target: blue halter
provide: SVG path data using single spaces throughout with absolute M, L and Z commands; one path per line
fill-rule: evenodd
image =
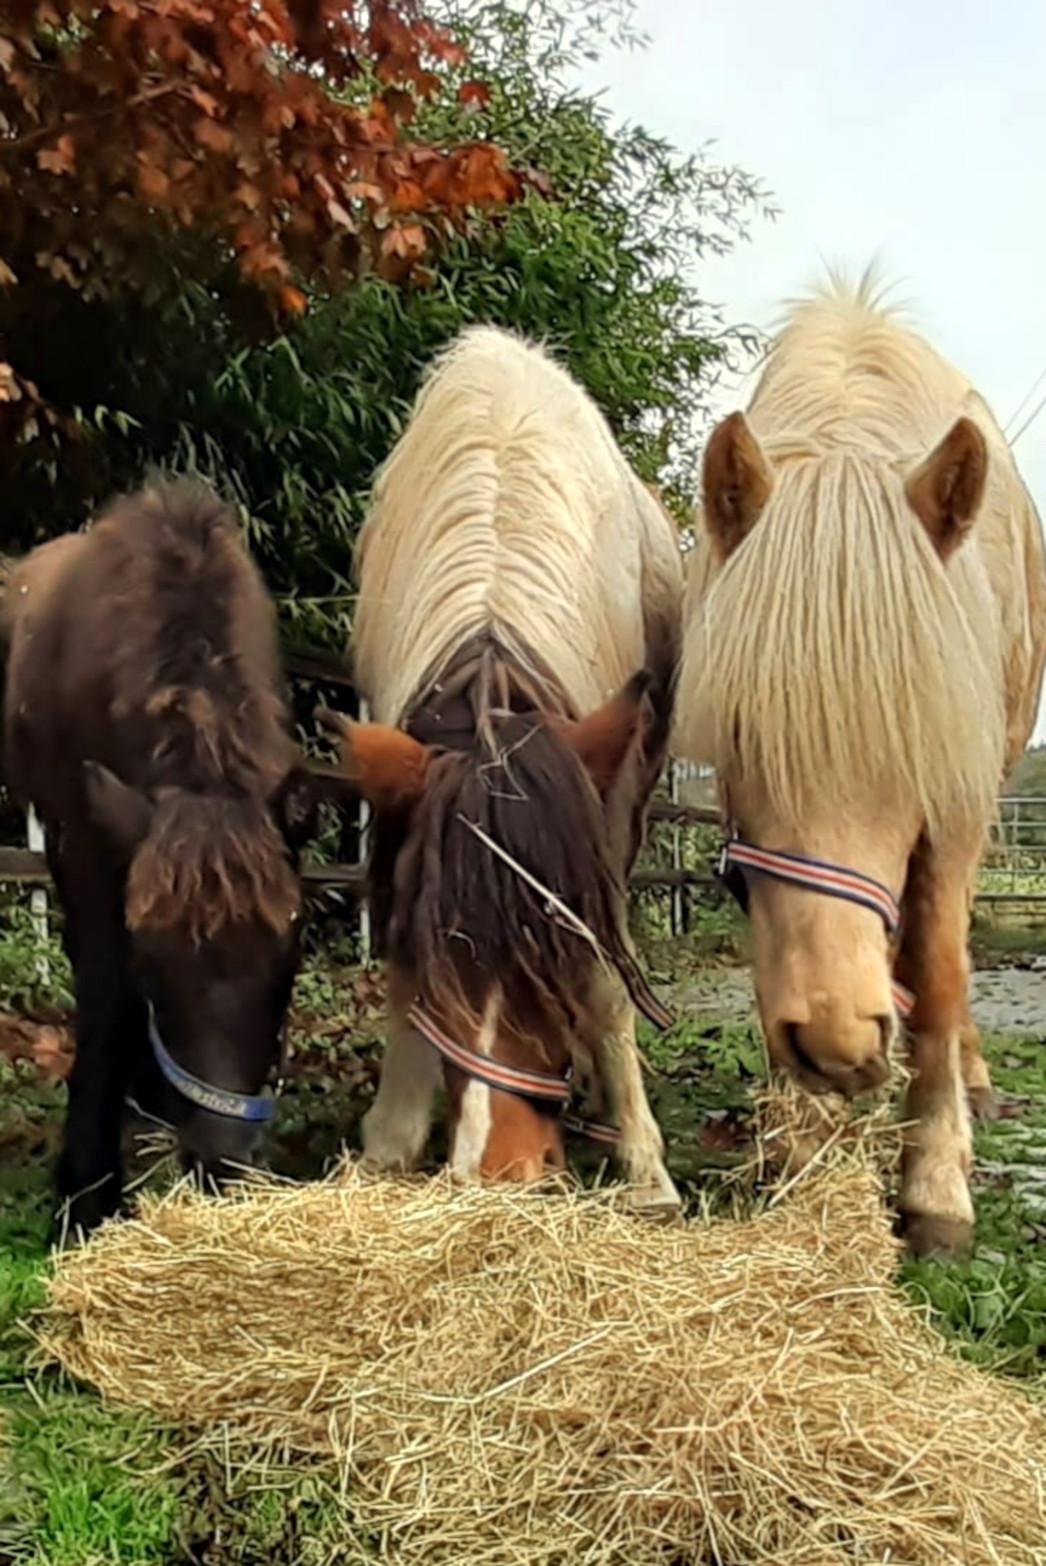
M 152 1006 L 149 1005 L 149 1037 L 155 1058 L 163 1076 L 182 1096 L 198 1107 L 223 1116 L 248 1122 L 262 1123 L 270 1121 L 276 1113 L 276 1098 L 271 1088 L 267 1087 L 258 1095 L 242 1094 L 214 1087 L 197 1078 L 176 1063 L 164 1045 L 157 1027 Z

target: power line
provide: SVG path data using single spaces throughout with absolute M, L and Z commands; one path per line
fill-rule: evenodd
M 1004 428 L 1004 434 L 1011 428 L 1041 384 L 1046 377 L 1046 367 L 1044 367 L 1007 422 Z
M 1036 405 L 1032 412 L 1008 442 L 1011 448 L 1015 446 L 1022 434 L 1026 431 L 1046 405 L 1046 395 L 1044 395 Z

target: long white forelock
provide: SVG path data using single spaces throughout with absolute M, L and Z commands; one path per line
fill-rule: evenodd
M 435 363 L 403 434 L 379 475 L 359 551 L 361 590 L 354 633 L 355 667 L 377 720 L 396 723 L 407 709 L 428 673 L 473 636 L 490 633 L 526 670 L 531 656 L 555 670 L 559 683 L 581 710 L 595 707 L 611 693 L 595 670 L 610 667 L 611 690 L 625 683 L 643 656 L 636 613 L 620 621 L 617 597 L 601 576 L 598 547 L 602 531 L 614 523 L 631 555 L 621 560 L 620 571 L 634 580 L 640 573 L 640 536 L 659 506 L 633 476 L 590 397 L 543 352 L 496 328 L 478 327 L 465 331 Z
M 768 360 L 747 418 L 776 474 L 772 494 L 751 535 L 718 573 L 702 528 L 690 586 L 691 612 L 679 684 L 677 728 L 681 752 L 716 766 L 724 776 L 760 776 L 783 818 L 799 824 L 831 796 L 839 806 L 882 781 L 919 805 L 933 830 L 951 818 L 987 818 L 997 787 L 1004 744 L 1002 631 L 976 532 L 945 570 L 906 502 L 902 480 L 914 461 L 925 457 L 962 412 L 976 418 L 990 444 L 996 486 L 1014 482 L 1000 466 L 1000 432 L 968 383 L 925 342 L 882 311 L 858 288 L 797 306 Z M 985 506 L 1002 504 L 998 487 L 987 495 Z

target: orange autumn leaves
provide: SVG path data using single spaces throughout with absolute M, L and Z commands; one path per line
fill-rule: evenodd
M 466 228 L 472 212 L 517 200 L 525 180 L 489 142 L 425 145 L 410 135 L 417 104 L 439 90 L 448 70 L 461 75 L 462 47 L 424 15 L 418 0 L 184 0 L 0 0 L 0 322 L 19 308 L 18 291 L 48 278 L 93 297 L 151 285 L 164 230 L 189 236 L 193 265 L 219 273 L 232 259 L 242 278 L 265 294 L 277 316 L 304 310 L 306 278 L 333 285 L 369 267 L 398 283 L 415 273 L 448 234 Z M 483 106 L 489 95 L 485 84 L 466 81 L 457 91 L 461 104 Z M 24 393 L 31 365 L 6 371 Z

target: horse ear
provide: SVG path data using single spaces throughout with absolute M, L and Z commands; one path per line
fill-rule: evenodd
M 324 708 L 316 712 L 317 722 L 339 740 L 343 768 L 348 778 L 375 809 L 389 811 L 407 811 L 415 805 L 423 793 L 431 751 L 404 731 L 387 725 L 354 722 L 343 715 Z
M 281 781 L 269 800 L 270 809 L 288 845 L 295 849 L 301 848 L 316 832 L 319 799 L 316 783 L 306 768 L 294 765 Z
M 644 698 L 651 682 L 651 675 L 645 670 L 634 675 L 626 686 L 605 704 L 577 722 L 557 724 L 557 728 L 565 744 L 578 755 L 601 793 L 607 793 L 616 779 L 639 732 L 644 712 Z
M 967 417 L 961 417 L 929 456 L 908 477 L 905 487 L 907 501 L 922 523 L 941 560 L 946 562 L 969 536 L 984 498 L 988 467 L 988 452 L 984 435 L 975 423 Z
M 717 424 L 706 449 L 703 465 L 704 524 L 721 559 L 726 560 L 744 540 L 755 525 L 769 498 L 773 483 L 770 466 L 742 413 L 736 412 Z
M 152 805 L 145 795 L 125 783 L 106 767 L 93 761 L 83 763 L 84 782 L 89 818 L 103 833 L 122 858 L 129 862 L 148 833 L 152 814 Z

